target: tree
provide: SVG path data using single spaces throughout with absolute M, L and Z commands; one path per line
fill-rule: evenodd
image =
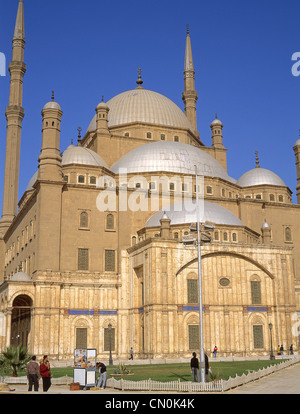
M 16 347 L 12 346 L 8 347 L 0 356 L 0 367 L 3 372 L 12 371 L 13 378 L 18 376 L 18 372 L 25 368 L 28 362 L 30 361 L 31 357 L 28 353 L 26 348 L 21 344 Z

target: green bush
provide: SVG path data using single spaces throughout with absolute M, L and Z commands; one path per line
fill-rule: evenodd
M 18 373 L 26 368 L 27 363 L 30 361 L 31 357 L 28 353 L 26 348 L 21 345 L 15 346 L 11 346 L 7 347 L 5 351 L 4 350 L 0 356 L 0 371 L 2 375 L 11 375 L 18 378 Z

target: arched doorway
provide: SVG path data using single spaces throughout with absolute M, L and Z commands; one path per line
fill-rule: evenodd
M 31 324 L 31 320 L 32 300 L 29 296 L 25 295 L 19 295 L 14 299 L 11 320 L 11 345 L 18 346 L 16 345 L 22 344 L 23 347 L 28 347 L 28 337 L 30 332 Z

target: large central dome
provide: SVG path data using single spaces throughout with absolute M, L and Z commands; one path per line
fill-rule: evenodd
M 199 176 L 200 175 L 214 177 L 218 177 L 230 182 L 237 182 L 233 178 L 229 177 L 224 169 L 215 158 L 199 148 L 194 146 L 183 143 L 167 141 L 159 141 L 142 145 L 132 150 L 125 155 L 110 168 L 114 173 L 118 174 L 120 170 L 126 170 L 128 174 L 133 173 L 166 172 L 187 174 L 190 175 L 195 175 L 195 166 L 197 166 Z
M 193 131 L 193 128 L 190 122 L 182 110 L 168 98 L 158 93 L 141 88 L 137 88 L 120 94 L 116 96 L 106 103 L 110 110 L 108 126 L 112 127 L 131 123 L 140 122 L 164 126 L 168 127 L 188 129 Z M 96 130 L 96 114 L 89 126 L 88 131 Z

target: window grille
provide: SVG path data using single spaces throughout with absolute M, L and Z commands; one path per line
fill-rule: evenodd
M 251 288 L 252 304 L 261 304 L 261 283 L 258 281 L 251 281 Z
M 104 328 L 104 351 L 109 351 L 110 349 L 110 340 L 111 342 L 111 350 L 114 351 L 115 351 L 115 328 Z
M 198 281 L 195 279 L 188 279 L 187 281 L 188 299 L 188 303 L 197 303 L 199 302 L 198 293 Z
M 87 328 L 77 328 L 76 331 L 76 348 L 79 349 L 87 349 Z
M 114 216 L 112 214 L 108 214 L 106 220 L 106 228 L 110 230 L 114 229 Z
M 261 348 L 259 349 L 264 348 L 263 331 L 263 326 L 261 325 L 254 325 L 253 328 L 253 332 L 254 348 L 256 349 Z
M 192 350 L 199 349 L 200 345 L 199 330 L 199 325 L 189 325 L 188 329 L 189 331 L 189 349 Z
M 80 248 L 79 250 L 78 248 L 78 270 L 88 270 L 89 266 L 89 250 Z
M 113 250 L 106 250 L 105 253 L 105 271 L 115 271 L 115 251 Z
M 82 212 L 80 215 L 80 227 L 87 228 L 88 226 L 88 214 L 86 212 Z

